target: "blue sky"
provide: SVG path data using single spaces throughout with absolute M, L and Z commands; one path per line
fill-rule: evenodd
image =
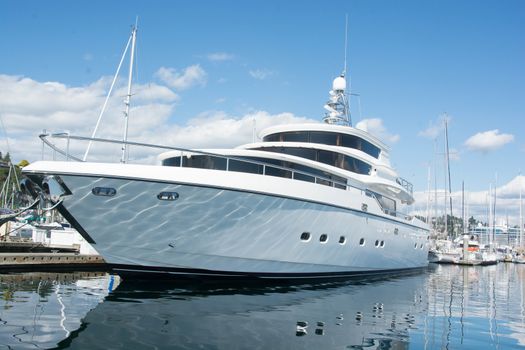
M 86 135 L 90 134 L 136 16 L 139 22 L 135 81 L 139 108 L 132 110 L 130 124 L 137 128 L 136 138 L 158 142 L 154 136 L 159 134 L 151 123 L 168 125 L 178 137 L 170 141 L 185 146 L 200 147 L 179 134 L 217 121 L 235 130 L 247 116 L 263 115 L 262 125 L 284 118 L 296 120 L 303 118 L 320 120 L 332 81 L 343 69 L 345 13 L 349 16 L 348 62 L 353 92 L 361 94 L 361 114 L 354 99 L 352 105 L 354 125 L 362 119 L 380 119 L 380 135 L 390 141 L 392 162 L 402 176 L 413 182 L 416 190 L 423 191 L 427 188 L 427 166 L 435 160 L 433 137 L 421 136 L 440 126 L 443 113 L 449 116 L 450 148 L 454 150 L 451 165 L 453 191 L 458 191 L 463 180 L 470 191 L 485 191 L 498 178 L 498 186 L 509 185 L 525 167 L 525 97 L 525 1 L 369 1 L 166 1 L 5 1 L 0 2 L 0 72 L 5 101 L 0 95 L 0 110 L 15 160 L 19 157 L 34 161 L 40 157 L 37 135 L 46 124 L 48 129 L 65 128 Z M 207 133 L 202 146 L 235 146 L 238 139 L 228 134 L 216 138 Z M 438 165 L 438 187 L 443 188 L 443 168 L 441 160 Z M 120 128 L 118 119 L 105 125 L 105 130 Z M 436 143 L 441 153 L 444 138 L 439 132 Z M 149 133 L 139 133 L 138 128 L 149 129 Z M 149 93 L 148 97 L 141 101 L 141 93 Z M 470 144 L 465 141 L 479 133 Z M 62 93 L 61 101 L 52 102 Z

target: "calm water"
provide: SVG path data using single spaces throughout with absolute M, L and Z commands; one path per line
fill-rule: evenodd
M 360 279 L 336 283 L 289 285 L 210 284 L 191 282 L 130 282 L 104 273 L 28 274 L 0 275 L 2 297 L 0 313 L 0 348 L 26 349 L 45 348 L 102 349 L 409 349 L 509 349 L 525 347 L 525 265 L 502 264 L 496 266 L 478 267 L 432 266 L 425 272 L 410 275 Z

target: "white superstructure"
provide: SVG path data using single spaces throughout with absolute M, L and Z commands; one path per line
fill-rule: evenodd
M 229 149 L 203 150 L 185 150 L 176 148 L 160 154 L 160 165 L 142 165 L 118 163 L 66 162 L 37 162 L 24 168 L 24 172 L 36 185 L 32 190 L 36 196 L 40 187 L 61 213 L 116 270 L 130 272 L 139 271 L 218 276 L 253 276 L 269 278 L 304 278 L 339 277 L 363 273 L 419 268 L 427 266 L 428 230 L 424 223 L 413 217 L 398 212 L 399 205 L 413 203 L 411 184 L 400 178 L 390 165 L 388 147 L 367 132 L 353 128 L 338 117 L 349 111 L 341 108 L 333 98 L 324 123 L 283 125 L 270 128 L 261 133 L 262 141 Z M 344 76 L 334 80 L 334 96 L 344 96 Z

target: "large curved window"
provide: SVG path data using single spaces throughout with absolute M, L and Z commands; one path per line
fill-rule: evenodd
M 267 175 L 272 176 L 288 178 L 331 186 L 341 189 L 346 189 L 346 179 L 328 172 L 296 163 L 274 159 L 258 157 L 237 157 L 243 159 L 228 159 L 221 157 L 202 155 L 192 155 L 189 159 L 183 156 L 182 167 L 187 167 L 200 168 L 241 172 Z M 173 157 L 162 160 L 162 166 L 180 166 L 180 157 Z M 256 163 L 253 162 L 265 163 L 265 165 Z
M 358 159 L 338 153 L 330 151 L 310 149 L 309 148 L 291 147 L 262 147 L 254 149 L 257 150 L 288 154 L 316 161 L 343 169 L 356 173 L 365 175 L 369 175 L 371 170 L 371 165 L 368 164 Z
M 291 132 L 284 132 L 268 135 L 263 138 L 263 142 L 308 142 L 329 145 L 340 146 L 360 150 L 375 158 L 379 158 L 380 148 L 365 140 L 355 135 L 336 133 L 321 131 L 295 131 Z

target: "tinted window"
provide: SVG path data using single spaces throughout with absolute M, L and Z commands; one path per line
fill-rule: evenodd
M 276 142 L 280 141 L 280 133 L 276 133 L 278 134 L 274 134 L 266 136 L 263 138 L 263 142 Z
M 239 160 L 230 159 L 229 162 L 229 170 L 232 171 L 242 172 L 249 173 L 262 174 L 263 172 L 263 166 L 261 165 L 248 162 L 239 161 Z
M 343 166 L 339 166 L 342 168 L 346 170 L 354 172 L 359 174 L 363 174 L 367 175 L 370 174 L 371 169 L 370 165 L 362 161 L 352 157 L 348 156 L 344 156 Z
M 316 161 L 360 174 L 369 175 L 372 167 L 368 164 L 360 160 L 334 152 L 295 147 L 263 147 L 256 150 L 259 150 L 280 153 L 292 155 Z
M 288 132 L 282 133 L 282 141 L 289 142 L 308 142 L 308 132 L 302 131 L 299 131 L 295 132 Z
M 379 202 L 386 213 L 391 215 L 394 216 L 396 215 L 396 204 L 395 200 L 392 199 L 381 195 L 375 192 L 375 196 Z
M 180 166 L 180 157 L 171 157 L 173 158 L 168 158 L 163 160 L 162 163 L 163 166 Z
M 276 168 L 270 166 L 266 166 L 266 175 L 275 176 L 277 177 L 292 178 L 292 172 L 287 170 Z
M 310 133 L 310 142 L 315 143 L 317 143 L 329 145 L 337 145 L 338 134 L 328 132 L 312 131 Z
M 213 169 L 220 170 L 226 170 L 226 159 L 218 157 L 203 155 L 196 155 L 189 157 L 183 157 L 183 166 L 195 168 Z
M 380 153 L 380 148 L 365 140 L 357 136 L 345 134 L 317 131 L 296 131 L 294 132 L 286 132 L 269 135 L 263 138 L 263 142 L 277 142 L 281 141 L 294 142 L 308 142 L 330 145 L 336 145 L 359 150 L 364 152 L 373 157 L 378 158 Z

